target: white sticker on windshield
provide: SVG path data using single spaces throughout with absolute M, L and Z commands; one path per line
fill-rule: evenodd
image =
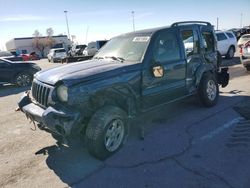
M 143 36 L 141 37 L 134 37 L 133 42 L 147 42 L 148 41 L 150 37 L 148 36 Z

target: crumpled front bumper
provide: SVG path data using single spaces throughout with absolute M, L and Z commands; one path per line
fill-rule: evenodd
M 50 106 L 44 109 L 36 104 L 32 103 L 30 98 L 29 95 L 29 91 L 25 92 L 18 104 L 18 105 L 21 110 L 27 117 L 29 119 L 34 122 L 36 122 L 40 125 L 38 127 L 43 130 L 48 130 L 46 131 L 51 132 L 64 136 L 68 136 L 78 132 L 78 131 L 80 127 L 80 123 L 82 118 L 79 112 L 76 111 L 65 107 L 65 106 L 58 104 L 59 105 Z

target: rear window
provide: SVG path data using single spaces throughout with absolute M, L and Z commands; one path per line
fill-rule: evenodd
M 250 39 L 250 35 L 243 35 L 242 38 L 246 39 Z
M 230 38 L 234 38 L 234 35 L 231 33 L 226 32 L 226 35 Z
M 217 40 L 220 41 L 228 39 L 227 38 L 225 34 L 223 33 L 216 33 Z
M 66 52 L 65 49 L 61 49 L 59 50 L 55 50 L 55 53 Z

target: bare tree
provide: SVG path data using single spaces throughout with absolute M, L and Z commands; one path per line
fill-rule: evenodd
M 55 43 L 55 39 L 54 41 L 53 36 L 54 32 L 52 28 L 48 28 L 46 31 L 47 35 L 46 42 L 46 47 L 47 47 L 51 48 Z
M 54 33 L 53 29 L 51 27 L 47 29 L 46 32 L 48 37 L 52 37 Z
M 42 37 L 42 34 L 37 30 L 35 30 L 33 34 L 34 38 L 33 41 L 33 48 L 38 50 L 43 58 L 44 56 L 44 52 L 46 48 L 50 48 L 55 44 L 55 40 L 53 38 L 53 34 L 54 32 L 52 28 L 48 28 L 46 31 L 47 35 L 46 37 Z

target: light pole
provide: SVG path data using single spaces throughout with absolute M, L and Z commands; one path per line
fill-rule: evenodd
M 219 30 L 219 18 L 217 16 L 217 18 L 216 27 L 217 25 L 216 30 Z
M 240 26 L 240 28 L 242 28 L 242 24 L 243 14 L 241 13 Z
M 134 13 L 136 12 L 132 11 L 131 14 L 132 12 L 132 17 L 133 29 L 134 33 L 135 32 L 135 28 L 134 17 Z
M 67 13 L 69 11 L 64 11 L 66 20 L 67 29 L 68 33 L 68 37 L 71 42 L 71 38 L 70 35 L 68 22 Z

